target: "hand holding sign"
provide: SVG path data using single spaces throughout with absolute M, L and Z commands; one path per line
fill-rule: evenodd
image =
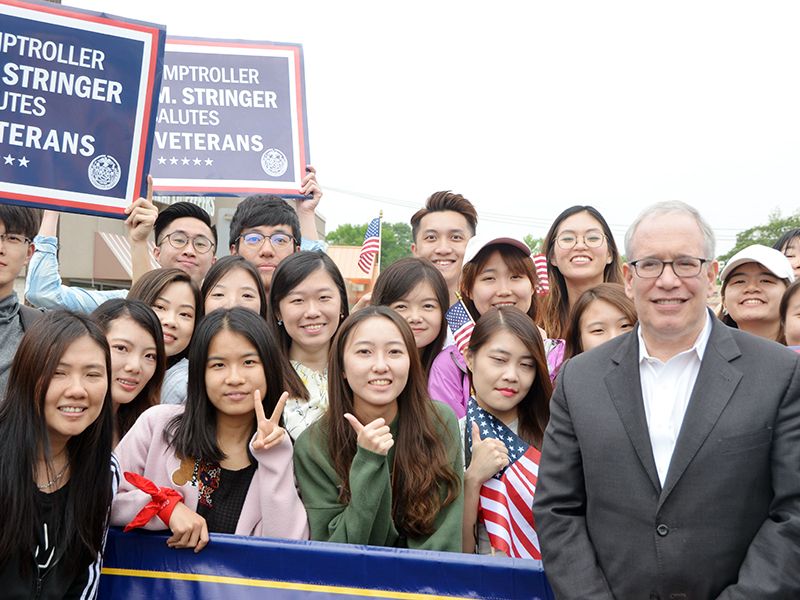
M 306 212 L 314 213 L 322 197 L 323 193 L 321 188 L 316 179 L 316 169 L 309 164 L 306 168 L 307 174 L 302 178 L 300 193 L 305 196 L 312 196 L 311 200 L 300 198 L 295 201 L 297 213 Z
M 129 215 L 125 222 L 132 242 L 137 242 L 141 243 L 146 242 L 149 235 L 153 228 L 158 214 L 158 210 L 152 202 L 153 192 L 153 183 L 152 176 L 147 175 L 147 194 L 145 198 L 140 197 L 125 209 L 125 214 Z
M 393 446 L 394 441 L 391 433 L 383 418 L 376 419 L 365 426 L 353 415 L 349 413 L 345 413 L 345 417 L 357 433 L 357 444 L 363 448 L 382 455 L 387 455 L 389 450 Z
M 252 445 L 255 450 L 261 449 L 265 450 L 278 445 L 284 440 L 286 433 L 284 428 L 280 427 L 279 423 L 288 397 L 288 392 L 283 392 L 269 420 L 266 417 L 261 398 L 260 390 L 256 390 L 254 394 L 254 402 L 258 427 L 255 440 Z

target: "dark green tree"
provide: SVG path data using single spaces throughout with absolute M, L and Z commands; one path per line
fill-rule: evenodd
M 412 256 L 411 249 L 412 237 L 410 225 L 404 222 L 392 223 L 383 222 L 381 237 L 381 271 L 397 260 L 405 257 Z M 326 235 L 326 242 L 331 245 L 354 246 L 361 246 L 363 242 L 368 225 L 365 223 L 360 225 L 344 224 Z
M 736 244 L 730 251 L 718 257 L 719 262 L 723 262 L 729 260 L 734 254 L 748 246 L 755 244 L 761 244 L 767 246 L 772 246 L 779 238 L 783 234 L 792 229 L 800 228 L 800 210 L 788 216 L 784 217 L 781 213 L 780 209 L 776 208 L 768 217 L 768 223 L 763 225 L 758 225 L 741 232 L 736 235 Z

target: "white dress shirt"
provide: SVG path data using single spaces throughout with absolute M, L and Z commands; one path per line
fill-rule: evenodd
M 645 414 L 647 421 L 652 450 L 661 485 L 665 483 L 671 459 L 710 335 L 712 326 L 710 313 L 706 312 L 706 324 L 691 348 L 671 358 L 665 363 L 649 355 L 640 328 L 638 329 L 639 351 L 639 366 Z

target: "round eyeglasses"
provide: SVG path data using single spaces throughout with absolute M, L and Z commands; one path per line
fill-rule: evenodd
M 557 244 L 561 249 L 568 250 L 576 246 L 579 238 L 582 238 L 584 243 L 587 247 L 596 248 L 602 246 L 606 236 L 600 233 L 591 233 L 581 236 L 569 233 L 571 234 L 563 234 L 556 239 Z
M 712 262 L 712 259 L 704 259 L 692 257 L 683 257 L 670 261 L 664 261 L 653 258 L 640 259 L 629 263 L 634 269 L 637 275 L 641 278 L 657 278 L 661 276 L 666 265 L 670 265 L 674 273 L 677 277 L 686 278 L 694 277 L 700 274 L 703 264 L 708 262 Z
M 191 241 L 194 250 L 200 254 L 205 254 L 211 250 L 216 245 L 205 236 L 201 235 L 192 237 L 181 231 L 175 231 L 162 238 L 161 243 L 167 240 L 171 246 L 177 249 L 182 249 Z
M 256 250 L 262 247 L 266 239 L 269 239 L 272 248 L 276 250 L 281 250 L 287 248 L 295 239 L 293 236 L 282 233 L 276 233 L 268 236 L 255 232 L 240 235 L 239 238 L 249 248 Z

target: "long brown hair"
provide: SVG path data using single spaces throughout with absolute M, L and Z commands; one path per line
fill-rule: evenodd
M 153 338 L 156 349 L 156 366 L 153 375 L 140 392 L 130 403 L 120 405 L 115 416 L 115 432 L 120 440 L 128 432 L 138 418 L 146 409 L 159 403 L 160 394 L 166 367 L 166 357 L 163 339 L 163 332 L 159 319 L 148 305 L 139 300 L 113 299 L 102 304 L 92 313 L 92 317 L 107 336 L 115 320 L 127 317 L 149 334 Z
M 536 320 L 538 303 L 535 291 L 538 281 L 535 264 L 531 257 L 518 247 L 503 243 L 489 244 L 480 250 L 472 260 L 464 264 L 462 268 L 461 287 L 461 292 L 464 303 L 476 322 L 481 316 L 472 299 L 472 289 L 478 276 L 494 252 L 498 252 L 509 270 L 516 275 L 524 275 L 530 280 L 532 289 L 531 303 L 527 313 L 531 319 Z
M 603 283 L 611 283 L 624 284 L 622 269 L 618 250 L 612 233 L 608 224 L 601 214 L 592 206 L 586 206 L 576 205 L 565 210 L 556 218 L 543 241 L 542 247 L 547 259 L 547 264 L 549 287 L 549 292 L 544 299 L 537 323 L 541 327 L 546 331 L 549 338 L 563 338 L 566 333 L 570 312 L 570 306 L 566 282 L 559 269 L 552 264 L 552 259 L 560 225 L 568 218 L 578 213 L 585 212 L 600 223 L 608 248 L 612 256 L 611 262 L 605 266 L 603 277 Z
M 442 507 L 454 501 L 460 492 L 460 479 L 448 459 L 448 446 L 457 446 L 457 440 L 452 439 L 428 396 L 423 372 L 411 329 L 405 320 L 394 311 L 384 306 L 370 306 L 357 311 L 346 319 L 335 336 L 330 350 L 328 370 L 330 408 L 317 427 L 312 426 L 311 435 L 325 427 L 329 432 L 328 451 L 341 482 L 339 500 L 346 505 L 350 503 L 349 472 L 357 447 L 357 434 L 344 417 L 344 413 L 354 413 L 353 392 L 345 379 L 344 350 L 354 330 L 369 319 L 381 318 L 389 320 L 400 330 L 410 361 L 407 385 L 397 398 L 398 433 L 395 442 L 395 485 L 393 489 L 394 521 L 399 531 L 410 537 L 419 537 L 433 532 L 435 520 Z
M 580 322 L 585 312 L 594 301 L 599 300 L 604 301 L 620 310 L 634 325 L 638 319 L 634 303 L 625 294 L 623 285 L 612 283 L 603 283 L 585 291 L 577 300 L 571 312 L 569 324 L 564 338 L 566 342 L 565 360 L 583 352 Z
M 552 388 L 546 356 L 541 336 L 536 326 L 524 312 L 514 306 L 502 306 L 488 311 L 478 320 L 472 334 L 467 352 L 469 356 L 474 357 L 481 347 L 487 344 L 498 331 L 506 330 L 518 338 L 534 358 L 536 375 L 530 389 L 518 406 L 518 427 L 519 437 L 529 444 L 541 450 L 544 432 L 550 417 L 549 404 Z M 468 373 L 471 385 L 473 380 L 473 373 L 471 369 Z

